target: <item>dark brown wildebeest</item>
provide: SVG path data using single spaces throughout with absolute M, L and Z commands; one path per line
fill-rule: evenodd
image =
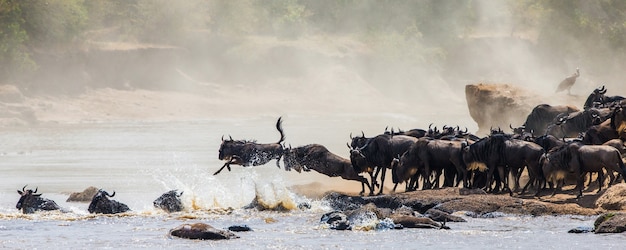
M 358 174 L 353 168 L 350 160 L 339 156 L 330 152 L 325 146 L 318 144 L 310 144 L 303 146 L 294 148 L 290 148 L 286 150 L 283 158 L 285 170 L 289 170 L 294 169 L 299 172 L 312 170 L 330 177 L 340 177 L 347 180 L 352 180 L 361 182 L 362 188 L 360 195 L 363 195 L 365 191 L 365 185 L 367 185 L 370 191 L 370 195 L 373 195 L 374 191 L 366 178 Z
M 421 174 L 424 178 L 424 187 L 428 188 L 433 186 L 430 180 L 431 171 L 437 169 L 439 174 L 441 170 L 445 171 L 445 177 L 444 186 L 453 186 L 457 185 L 463 180 L 463 187 L 468 187 L 467 172 L 462 156 L 462 141 L 458 140 L 442 140 L 426 138 L 420 138 L 417 142 L 413 143 L 406 152 L 402 154 L 397 165 L 392 168 L 393 181 L 395 184 L 394 191 L 399 183 L 406 181 L 413 177 L 417 174 Z M 435 186 L 438 187 L 438 176 L 436 174 L 435 182 Z M 455 184 L 454 181 L 454 176 L 458 177 Z M 415 185 L 409 184 L 409 188 Z
M 169 213 L 183 211 L 184 207 L 180 198 L 182 196 L 183 192 L 178 193 L 177 190 L 171 190 L 163 194 L 154 201 L 153 202 L 154 207 L 159 208 Z
M 281 124 L 282 122 L 282 117 L 280 117 L 276 124 L 276 129 L 280 132 L 280 137 L 279 141 L 275 143 L 261 144 L 254 142 L 256 141 L 236 140 L 231 139 L 225 140 L 222 137 L 222 142 L 219 151 L 219 159 L 228 161 L 218 170 L 213 174 L 216 175 L 220 173 L 225 167 L 231 172 L 230 164 L 240 165 L 244 167 L 264 165 L 270 161 L 276 159 L 276 165 L 280 168 L 279 162 L 284 152 L 284 146 L 281 144 L 285 139 Z
M 26 184 L 22 189 L 17 191 L 21 196 L 16 206 L 17 209 L 22 211 L 22 213 L 27 214 L 33 213 L 38 210 L 43 210 L 47 211 L 52 210 L 58 210 L 61 208 L 52 200 L 40 197 L 43 194 L 37 194 L 37 187 L 34 191 L 30 189 L 25 191 Z
M 87 210 L 91 213 L 114 214 L 126 212 L 130 210 L 128 206 L 124 204 L 114 200 L 110 200 L 109 197 L 115 197 L 115 191 L 112 195 L 102 189 L 101 188 L 93 198 Z
M 574 172 L 578 178 L 577 186 L 578 192 L 577 198 L 582 196 L 584 177 L 586 173 L 597 172 L 598 176 L 599 192 L 601 191 L 603 184 L 602 178 L 604 170 L 617 172 L 626 177 L 626 168 L 623 163 L 619 151 L 615 148 L 605 145 L 585 145 L 581 143 L 570 143 L 553 150 L 548 158 L 551 165 L 550 168 L 544 168 L 544 174 L 549 177 L 559 176 L 556 172 Z M 611 185 L 613 180 L 608 184 Z
M 579 109 L 575 107 L 571 106 L 553 106 L 546 104 L 542 104 L 536 106 L 527 117 L 527 118 L 523 126 L 525 130 L 531 132 L 535 136 L 544 135 L 546 131 L 547 127 L 559 114 L 566 113 L 566 114 L 579 111 Z
M 471 145 L 463 147 L 463 159 L 466 165 L 472 168 L 478 163 L 484 164 L 488 172 L 485 190 L 491 190 L 492 185 L 491 180 L 494 176 L 494 172 L 498 170 L 499 178 L 511 195 L 512 191 L 508 186 L 508 169 L 517 169 L 520 173 L 525 165 L 528 170 L 530 179 L 529 184 L 542 177 L 539 172 L 539 160 L 544 150 L 538 145 L 534 143 L 510 138 L 509 136 L 498 134 L 486 137 Z M 496 188 L 492 191 L 497 192 L 500 186 L 496 178 Z
M 621 105 L 626 104 L 624 102 L 625 98 L 621 96 L 607 96 L 605 95 L 607 91 L 603 85 L 601 88 L 597 88 L 589 95 L 584 104 L 584 109 L 604 107 L 611 107 L 615 105 Z
M 414 137 L 401 135 L 395 136 L 382 134 L 372 138 L 367 139 L 365 145 L 358 147 L 351 146 L 350 158 L 352 165 L 357 173 L 360 173 L 367 168 L 374 166 L 378 168 L 376 171 L 381 171 L 381 182 L 378 194 L 382 194 L 384 186 L 384 181 L 387 168 L 392 168 L 393 159 L 398 156 L 403 154 L 418 139 Z M 376 185 L 377 174 L 373 175 L 372 185 Z
M 583 111 L 571 113 L 566 115 L 560 116 L 553 124 L 549 125 L 546 131 L 546 134 L 554 135 L 555 137 L 562 138 L 573 138 L 578 137 L 580 133 L 587 131 L 591 126 L 598 125 L 605 121 L 608 117 L 609 109 L 603 110 L 592 108 Z
M 598 125 L 590 127 L 585 133 L 582 142 L 587 145 L 600 145 L 610 140 L 619 138 L 626 141 L 626 109 L 620 106 L 613 109 L 608 120 L 605 121 Z

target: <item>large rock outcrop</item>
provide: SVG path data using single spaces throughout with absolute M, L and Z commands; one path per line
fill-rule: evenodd
M 598 207 L 608 210 L 626 210 L 626 183 L 620 183 L 608 188 L 596 201 L 595 204 Z
M 491 127 L 495 128 L 499 127 L 503 129 L 509 128 L 509 125 L 516 126 L 522 125 L 525 121 L 526 117 L 535 106 L 541 103 L 531 92 L 514 86 L 509 84 L 470 84 L 465 87 L 466 98 L 470 114 L 474 121 L 476 121 L 479 129 L 477 135 L 483 135 L 488 133 Z

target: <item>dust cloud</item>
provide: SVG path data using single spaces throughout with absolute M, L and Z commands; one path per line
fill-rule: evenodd
M 35 120 L 64 122 L 73 119 L 64 111 L 69 107 L 76 108 L 75 120 L 192 119 L 196 118 L 300 115 L 357 114 L 387 114 L 385 125 L 405 128 L 426 127 L 429 123 L 459 125 L 476 129 L 468 113 L 464 93 L 464 85 L 478 83 L 506 83 L 526 89 L 546 98 L 546 104 L 561 97 L 553 92 L 561 80 L 580 67 L 581 75 L 571 92 L 583 98 L 596 87 L 606 85 L 610 94 L 624 93 L 620 72 L 622 55 L 606 56 L 620 49 L 605 38 L 591 36 L 594 47 L 590 49 L 577 32 L 570 10 L 603 21 L 610 12 L 605 5 L 594 1 L 572 1 L 566 11 L 550 1 L 431 1 L 382 3 L 378 1 L 275 1 L 270 4 L 252 0 L 228 1 L 194 0 L 185 2 L 153 1 L 84 3 L 80 8 L 90 17 L 75 38 L 49 45 L 49 35 L 33 42 L 32 58 L 39 66 L 30 75 L 12 78 L 3 83 L 17 85 L 25 99 L 24 104 Z M 396 116 L 413 118 L 395 121 Z M 354 131 L 369 129 L 355 126 Z

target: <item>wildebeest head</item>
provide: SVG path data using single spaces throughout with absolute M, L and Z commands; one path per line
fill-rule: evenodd
M 621 105 L 620 107 L 616 107 L 611 115 L 611 122 L 610 124 L 612 129 L 614 129 L 622 140 L 626 140 L 626 109 L 624 109 Z
M 584 104 L 584 109 L 593 108 L 596 104 L 600 104 L 604 102 L 605 95 L 607 90 L 606 91 L 605 86 L 600 87 L 602 88 L 596 88 L 588 97 Z
M 130 210 L 127 205 L 114 200 L 110 200 L 109 197 L 115 197 L 115 192 L 111 194 L 101 189 L 93 197 L 88 209 L 89 212 L 92 213 L 113 214 L 125 212 Z
M 181 211 L 185 208 L 184 207 L 180 198 L 182 196 L 183 192 L 177 193 L 177 190 L 172 190 L 163 194 L 159 197 L 153 202 L 154 207 L 163 209 L 164 211 L 169 212 L 177 212 Z
M 225 140 L 222 136 L 222 142 L 219 149 L 219 153 L 218 158 L 221 160 L 230 160 L 231 157 L 237 154 L 237 152 L 241 151 L 241 149 L 246 142 L 238 140 L 234 140 L 229 135 L 229 139 Z
M 350 150 L 350 160 L 354 170 L 358 173 L 362 173 L 362 172 L 366 171 L 370 164 L 362 153 L 360 148 L 354 148 L 349 146 L 351 145 L 348 145 L 348 146 Z
M 37 210 L 55 210 L 60 208 L 54 201 L 46 199 L 39 197 L 43 194 L 36 194 L 38 189 L 37 188 L 33 191 L 32 189 L 26 190 L 25 191 L 26 185 L 20 190 L 16 190 L 21 196 L 17 204 L 16 203 L 16 208 L 24 213 L 33 213 Z

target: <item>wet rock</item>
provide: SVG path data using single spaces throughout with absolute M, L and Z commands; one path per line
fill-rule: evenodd
M 595 205 L 604 209 L 609 210 L 626 210 L 626 183 L 620 183 L 610 187 L 596 200 Z
M 319 222 L 328 224 L 330 229 L 341 230 L 350 230 L 351 228 L 350 222 L 348 219 L 347 215 L 339 211 L 335 211 L 324 214 Z
M 484 195 L 488 194 L 482 189 L 478 188 L 473 189 L 465 188 L 460 188 L 459 191 L 459 195 Z
M 171 235 L 177 237 L 189 239 L 212 240 L 220 240 L 227 239 L 240 238 L 228 230 L 223 230 L 217 229 L 207 224 L 203 223 L 196 223 L 194 224 L 184 224 L 173 229 L 168 233 Z
M 441 224 L 429 218 L 425 217 L 420 217 L 401 215 L 395 215 L 391 217 L 394 222 L 401 225 L 405 228 L 414 228 L 437 229 L 451 229 L 444 224 Z
M 234 225 L 227 228 L 229 231 L 238 232 L 242 232 L 253 231 L 249 226 L 245 225 Z
M 569 230 L 568 233 L 589 233 L 594 231 L 594 229 L 593 227 L 585 226 L 580 226 Z
M 466 222 L 466 220 L 458 216 L 455 216 L 437 209 L 430 209 L 423 215 L 425 215 L 433 220 L 437 222 Z
M 183 211 L 184 207 L 180 198 L 181 195 L 182 197 L 183 192 L 178 193 L 177 190 L 172 190 L 163 194 L 154 201 L 153 202 L 154 207 L 159 208 L 169 213 Z
M 605 213 L 600 216 L 594 223 L 595 229 L 595 233 L 621 233 L 626 231 L 626 214 L 622 213 Z
M 83 192 L 77 192 L 71 193 L 66 201 L 67 202 L 91 202 L 94 196 L 95 196 L 99 189 L 95 187 L 91 186 L 82 191 Z

